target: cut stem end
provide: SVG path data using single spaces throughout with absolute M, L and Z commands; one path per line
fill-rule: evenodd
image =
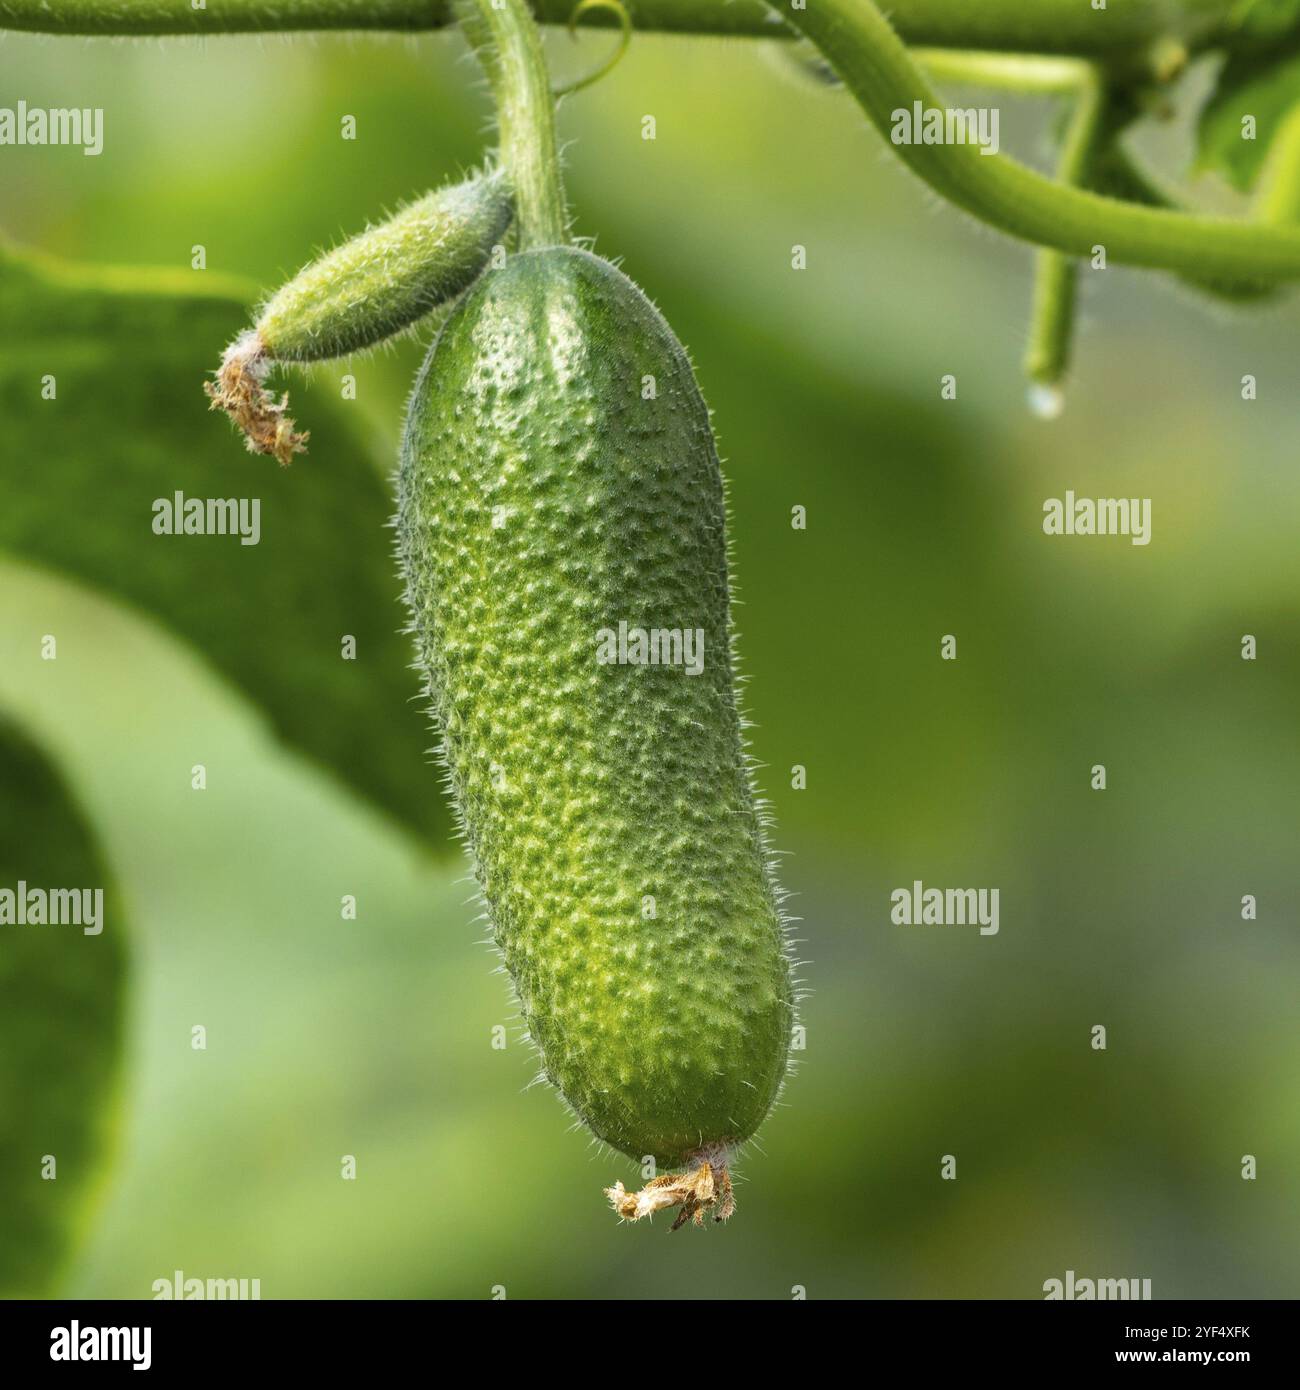
M 628 1192 L 620 1181 L 604 1191 L 613 1208 L 622 1219 L 633 1222 L 658 1211 L 680 1206 L 681 1208 L 671 1228 L 674 1232 L 689 1221 L 700 1227 L 704 1226 L 706 1212 L 712 1212 L 714 1222 L 724 1222 L 734 1213 L 736 1204 L 726 1159 L 716 1155 L 710 1160 L 705 1159 L 685 1174 L 667 1174 L 655 1178 L 638 1192 Z
M 306 452 L 309 433 L 296 431 L 294 420 L 287 415 L 288 393 L 278 399 L 263 385 L 272 365 L 272 360 L 256 330 L 250 330 L 234 341 L 226 351 L 214 382 L 205 382 L 204 389 L 210 401 L 210 408 L 225 411 L 244 435 L 246 445 L 250 452 L 274 456 L 282 466 L 287 466 L 295 454 Z

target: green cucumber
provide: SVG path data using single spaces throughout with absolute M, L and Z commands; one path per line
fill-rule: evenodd
M 368 349 L 404 330 L 438 306 L 449 302 L 475 279 L 509 229 L 513 210 L 508 182 L 500 170 L 490 170 L 428 194 L 318 258 L 273 295 L 261 311 L 254 330 L 266 355 L 273 361 L 303 363 L 330 360 Z
M 273 455 L 284 466 L 305 449 L 309 434 L 299 433 L 287 412 L 287 393 L 278 400 L 264 385 L 273 366 L 286 363 L 307 364 L 332 360 L 370 349 L 411 328 L 436 309 L 451 303 L 480 273 L 507 234 L 514 212 L 508 180 L 500 170 L 490 169 L 424 196 L 313 261 L 268 299 L 253 328 L 242 333 L 227 348 L 214 382 L 204 383 L 212 408 L 226 412 L 239 429 L 250 452 Z
M 681 1204 L 678 1221 L 731 1214 L 727 1161 L 767 1116 L 784 1079 L 795 1004 L 778 889 L 746 758 L 733 678 L 724 489 L 708 413 L 682 345 L 645 295 L 613 265 L 577 248 L 553 247 L 515 255 L 480 279 L 456 307 L 426 359 L 409 405 L 399 476 L 399 542 L 414 636 L 457 805 L 499 946 L 547 1077 L 594 1135 L 628 1156 L 694 1168 L 684 1178 L 659 1178 L 638 1196 L 608 1190 L 624 1217 Z M 611 662 L 624 623 L 626 655 L 642 655 L 636 631 L 703 633 L 702 664 L 663 638 L 660 665 Z

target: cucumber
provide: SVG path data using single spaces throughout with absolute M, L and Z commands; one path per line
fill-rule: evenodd
M 334 359 L 367 349 L 399 333 L 438 306 L 450 301 L 474 280 L 508 230 L 513 212 L 508 182 L 499 170 L 491 170 L 428 194 L 318 258 L 273 295 L 262 309 L 254 329 L 266 354 L 272 361 L 305 363 Z
M 514 207 L 507 177 L 498 169 L 490 169 L 424 196 L 315 260 L 284 285 L 264 305 L 254 327 L 241 333 L 226 349 L 215 381 L 204 384 L 212 408 L 226 413 L 241 432 L 249 452 L 272 455 L 284 466 L 305 449 L 310 435 L 298 432 L 288 412 L 287 392 L 278 399 L 264 384 L 275 364 L 307 364 L 332 360 L 370 349 L 417 324 L 432 311 L 453 301 L 480 273 L 510 228 Z
M 708 413 L 682 345 L 644 293 L 611 264 L 575 247 L 552 247 L 514 255 L 467 292 L 429 352 L 410 399 L 398 480 L 398 535 L 411 623 L 453 793 L 495 933 L 545 1074 L 592 1133 L 625 1155 L 692 1170 L 681 1178 L 660 1177 L 639 1195 L 607 1190 L 626 1218 L 681 1204 L 678 1221 L 731 1214 L 728 1161 L 770 1110 L 785 1075 L 795 1002 L 778 889 L 744 750 L 732 665 L 724 489 Z M 671 638 L 654 649 L 667 661 L 641 665 L 637 630 L 684 633 L 681 660 Z

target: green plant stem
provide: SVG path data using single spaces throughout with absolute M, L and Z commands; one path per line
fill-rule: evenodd
M 1031 381 L 1042 386 L 1055 386 L 1064 378 L 1070 363 L 1076 314 L 1079 264 L 1076 258 L 1055 250 L 1043 249 L 1036 255 L 1033 300 L 1024 369 Z M 1100 80 L 1093 75 L 1081 86 L 1062 142 L 1056 177 L 1063 186 L 1075 186 L 1087 183 L 1106 125 L 1107 94 Z
M 897 146 L 898 154 L 943 197 L 1007 234 L 1077 257 L 1103 244 L 1111 261 L 1164 269 L 1207 282 L 1258 283 L 1300 278 L 1300 224 L 1270 220 L 1234 220 L 1130 203 L 1058 183 L 1001 154 L 988 156 L 971 144 Z M 1233 0 L 1114 0 L 1106 11 L 1077 0 L 895 0 L 890 7 L 905 37 L 919 43 L 1007 50 L 1071 51 L 1096 57 L 1112 72 L 1152 68 L 1154 56 L 1220 45 L 1235 53 L 1276 46 L 1300 32 L 1296 19 L 1259 20 Z M 872 0 L 812 0 L 801 10 L 782 0 L 761 8 L 752 0 L 626 0 L 635 26 L 695 33 L 774 34 L 793 26 L 817 46 L 886 137 L 896 109 L 940 105 L 926 77 Z M 63 33 L 129 34 L 289 28 L 436 28 L 448 23 L 461 0 L 301 0 L 287 11 L 281 0 L 224 0 L 199 10 L 180 0 L 0 0 L 0 25 Z M 550 108 L 530 98 L 536 118 L 533 159 L 522 159 L 526 139 L 513 155 L 533 236 L 547 236 L 563 218 Z M 542 21 L 567 22 L 576 0 L 535 0 Z M 532 116 L 502 104 L 503 139 Z M 579 22 L 619 22 L 607 9 L 590 8 Z M 540 63 L 539 43 L 529 18 L 530 45 Z M 510 13 L 527 17 L 520 0 L 510 0 Z
M 1074 110 L 1064 135 L 1056 175 L 1059 182 L 1073 186 L 1085 183 L 1104 129 L 1105 93 L 1096 63 L 1076 58 L 913 48 L 911 54 L 932 80 L 1007 90 L 1026 95 L 1068 95 L 1075 100 Z M 1070 362 L 1076 315 L 1079 266 L 1076 259 L 1056 250 L 1040 250 L 1036 255 L 1033 300 L 1024 365 L 1028 379 L 1040 386 L 1055 386 L 1065 377 Z
M 1031 95 L 1044 94 L 1077 93 L 1096 79 L 1096 65 L 1085 59 L 990 52 L 976 52 L 939 48 L 912 47 L 909 52 L 933 81 L 996 88 Z
M 1092 173 L 1091 184 L 1095 189 L 1126 201 L 1178 211 L 1188 211 L 1188 205 L 1175 188 L 1168 186 L 1160 177 L 1144 167 L 1124 145 L 1116 132 L 1098 153 Z M 1284 282 L 1244 278 L 1215 278 L 1183 273 L 1180 278 L 1199 292 L 1233 304 L 1254 304 L 1277 296 Z
M 143 35 L 320 30 L 373 30 L 418 31 L 443 29 L 455 22 L 455 0 L 265 0 L 209 0 L 205 9 L 194 9 L 190 0 L 0 0 L 0 27 L 52 33 L 99 35 Z M 636 29 L 741 36 L 765 36 L 783 32 L 760 0 L 628 0 Z M 567 24 L 577 0 L 540 0 L 532 7 L 540 23 Z M 617 18 L 606 12 L 589 11 L 580 18 L 581 25 L 617 26 Z
M 1151 43 L 1172 35 L 1194 51 L 1222 44 L 1241 50 L 1277 41 L 1277 37 L 1237 23 L 1238 0 L 1112 0 L 1107 11 L 1095 11 L 1086 0 L 891 0 L 890 14 L 907 42 L 954 48 L 997 49 L 1131 59 Z M 189 0 L 0 0 L 0 27 L 66 34 L 128 35 L 348 29 L 421 30 L 442 28 L 452 22 L 452 0 L 253 0 L 210 0 L 204 9 L 195 9 Z M 773 36 L 786 32 L 761 0 L 626 0 L 636 30 L 741 36 Z M 540 23 L 566 24 L 575 0 L 536 0 L 533 9 Z M 582 17 L 581 24 L 617 25 L 615 16 L 592 10 Z M 788 0 L 782 0 L 781 14 L 789 14 Z
M 497 108 L 501 157 L 514 191 L 520 247 L 526 249 L 564 244 L 567 222 L 555 127 L 555 104 L 538 31 L 525 0 L 456 0 L 455 9 L 464 31 L 487 74 Z
M 977 144 L 911 144 L 894 147 L 902 159 L 936 191 L 973 215 L 1015 237 L 1077 256 L 1091 254 L 1093 246 L 1104 245 L 1109 260 L 1206 276 L 1279 279 L 1300 278 L 1300 229 L 1138 207 L 1054 182 L 1004 154 L 986 155 Z M 944 108 L 933 89 L 873 0 L 815 0 L 806 9 L 788 11 L 789 21 L 817 46 L 887 140 L 890 135 L 895 109 Z

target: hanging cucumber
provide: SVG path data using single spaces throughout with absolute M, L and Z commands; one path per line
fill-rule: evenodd
M 633 1218 L 679 1203 L 683 1220 L 715 1205 L 719 1220 L 731 1212 L 727 1158 L 764 1120 L 784 1077 L 794 1004 L 776 886 L 745 759 L 732 670 L 723 485 L 708 416 L 684 350 L 658 311 L 619 269 L 579 249 L 555 247 L 520 253 L 486 276 L 455 310 L 425 362 L 410 404 L 400 470 L 399 542 L 421 667 L 426 671 L 452 785 L 496 935 L 547 1076 L 593 1133 L 627 1155 L 694 1170 L 630 1196 L 618 1185 L 610 1194 L 619 1213 Z
M 399 543 L 414 634 L 459 811 L 493 927 L 546 1075 L 593 1134 L 631 1158 L 686 1171 L 658 1175 L 639 1194 L 608 1188 L 613 1207 L 629 1220 L 680 1205 L 675 1225 L 733 1213 L 730 1159 L 768 1115 L 785 1075 L 795 1003 L 777 885 L 743 745 L 733 671 L 724 489 L 708 413 L 684 350 L 658 310 L 619 269 L 567 244 L 550 93 L 535 26 L 522 0 L 464 0 L 460 15 L 495 89 L 505 163 L 515 189 L 521 249 L 461 299 L 427 357 L 410 401 L 399 474 Z
M 524 0 L 455 0 L 465 31 L 488 72 L 499 114 L 502 170 L 432 197 L 312 265 L 268 303 L 255 329 L 231 346 L 210 395 L 244 427 L 252 447 L 287 461 L 303 442 L 262 382 L 272 360 L 309 360 L 362 348 L 455 298 L 411 397 L 400 463 L 398 537 L 412 626 L 453 793 L 501 953 L 549 1079 L 593 1134 L 634 1159 L 670 1169 L 633 1194 L 617 1182 L 606 1194 L 627 1220 L 680 1206 L 674 1226 L 732 1215 L 731 1160 L 768 1115 L 786 1072 L 795 1001 L 778 888 L 745 753 L 733 671 L 724 489 L 707 410 L 683 348 L 656 308 L 618 268 L 567 243 L 551 89 L 536 28 Z M 513 212 L 519 251 L 484 266 Z M 616 10 L 628 30 L 619 0 L 582 0 Z

